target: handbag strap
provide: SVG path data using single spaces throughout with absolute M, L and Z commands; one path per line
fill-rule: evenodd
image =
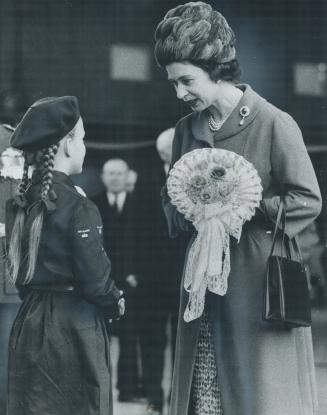
M 272 244 L 269 257 L 270 256 L 272 256 L 275 246 L 277 238 L 277 233 L 279 228 L 283 213 L 284 209 L 284 203 L 282 199 L 280 199 L 280 202 L 276 220 L 276 222 L 273 234 Z M 283 234 L 283 238 L 284 240 L 285 230 L 286 216 L 284 211 L 283 225 L 282 228 Z
M 299 260 L 299 261 L 304 268 L 304 264 L 302 254 L 299 245 L 297 237 L 295 236 L 289 241 L 292 243 L 294 251 L 296 254 Z
M 303 259 L 298 243 L 296 236 L 292 238 L 288 238 L 285 232 L 286 226 L 286 211 L 284 202 L 281 198 L 280 201 L 275 227 L 273 234 L 272 247 L 271 245 L 270 256 L 274 255 L 273 254 L 277 238 L 277 234 L 281 223 L 282 225 L 281 229 L 282 233 L 282 238 L 281 242 L 282 246 L 282 252 L 284 247 L 285 247 L 287 257 L 291 260 L 291 254 L 290 245 L 292 244 L 295 253 L 299 259 L 302 266 L 304 266 Z M 286 244 L 284 243 L 286 239 Z

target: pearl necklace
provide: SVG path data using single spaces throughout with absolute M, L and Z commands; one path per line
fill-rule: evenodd
M 208 124 L 211 131 L 215 132 L 221 129 L 222 126 L 227 119 L 229 117 L 230 113 L 220 121 L 219 122 L 215 121 L 212 115 L 212 113 L 210 116 L 208 120 Z

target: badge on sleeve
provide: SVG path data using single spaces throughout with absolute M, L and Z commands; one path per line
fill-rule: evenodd
M 80 229 L 82 230 L 77 230 L 78 235 L 82 238 L 88 238 L 90 231 L 90 229 Z

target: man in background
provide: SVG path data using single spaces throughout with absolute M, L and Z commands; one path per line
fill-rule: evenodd
M 174 129 L 170 128 L 159 135 L 156 144 L 157 151 L 159 156 L 156 165 L 151 168 L 151 172 L 140 183 L 143 196 L 143 203 L 146 208 L 146 215 L 144 221 L 144 241 L 142 245 L 146 256 L 142 255 L 142 280 L 140 284 L 140 298 L 139 307 L 141 311 L 140 332 L 140 339 L 145 387 L 149 403 L 147 414 L 152 415 L 161 415 L 164 404 L 162 385 L 164 366 L 164 354 L 167 343 L 167 324 L 170 319 L 171 332 L 169 338 L 171 338 L 171 348 L 174 353 L 176 339 L 177 321 L 179 305 L 179 289 L 182 273 L 185 246 L 184 239 L 171 240 L 168 235 L 168 229 L 165 216 L 162 209 L 160 193 L 161 189 L 165 184 L 171 160 Z
M 115 281 L 117 286 L 124 291 L 127 305 L 126 314 L 118 323 L 114 323 L 111 331 L 117 332 L 120 350 L 118 363 L 117 386 L 119 393 L 118 399 L 122 402 L 129 402 L 138 397 L 139 382 L 137 357 L 136 298 L 139 284 L 138 267 L 138 248 L 141 244 L 139 212 L 140 207 L 137 203 L 135 197 L 126 191 L 129 169 L 127 163 L 121 159 L 110 159 L 104 164 L 101 178 L 106 190 L 93 199 L 99 209 L 103 222 L 104 247 L 112 263 L 112 277 Z
M 129 193 L 133 193 L 135 190 L 136 185 L 138 177 L 138 173 L 135 170 L 129 169 L 127 179 L 126 191 Z
M 158 154 L 163 164 L 162 168 L 163 168 L 165 176 L 162 175 L 162 187 L 165 183 L 165 179 L 168 174 L 172 157 L 172 146 L 174 137 L 175 129 L 173 128 L 169 128 L 163 132 L 159 135 L 156 141 L 156 146 Z
M 7 200 L 14 196 L 23 174 L 23 158 L 21 152 L 10 147 L 10 137 L 14 128 L 4 124 L 0 124 L 0 353 L 0 414 L 6 414 L 7 389 L 8 343 L 11 328 L 18 311 L 21 302 L 19 298 L 16 290 L 9 281 L 9 271 L 7 266 L 6 257 L 5 213 Z

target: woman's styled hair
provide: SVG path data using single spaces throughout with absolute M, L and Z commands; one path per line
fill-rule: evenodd
M 21 283 L 26 284 L 32 279 L 35 269 L 44 219 L 47 212 L 55 209 L 55 205 L 51 200 L 56 198 L 53 189 L 53 178 L 54 160 L 60 144 L 54 144 L 46 148 L 32 152 L 24 152 L 24 168 L 23 177 L 17 191 L 16 200 L 17 210 L 9 244 L 8 258 L 11 282 L 15 283 L 19 274 L 22 260 L 27 259 L 27 271 L 24 279 Z M 34 165 L 33 179 L 41 182 L 40 189 L 39 199 L 28 206 L 27 200 L 25 194 L 31 184 L 29 177 L 29 167 Z M 28 237 L 28 246 L 24 246 L 25 253 L 23 250 L 23 238 L 26 216 L 33 213 L 34 218 L 32 222 Z M 76 127 L 65 136 L 74 139 Z
M 235 81 L 239 79 L 241 73 L 239 64 L 236 58 L 236 52 L 235 47 L 236 39 L 234 33 L 223 16 L 217 11 L 213 10 L 211 6 L 203 2 L 190 2 L 170 10 L 157 27 L 155 34 L 155 57 L 158 65 L 162 67 L 174 62 L 189 62 L 205 70 L 214 81 L 221 79 L 228 81 Z

